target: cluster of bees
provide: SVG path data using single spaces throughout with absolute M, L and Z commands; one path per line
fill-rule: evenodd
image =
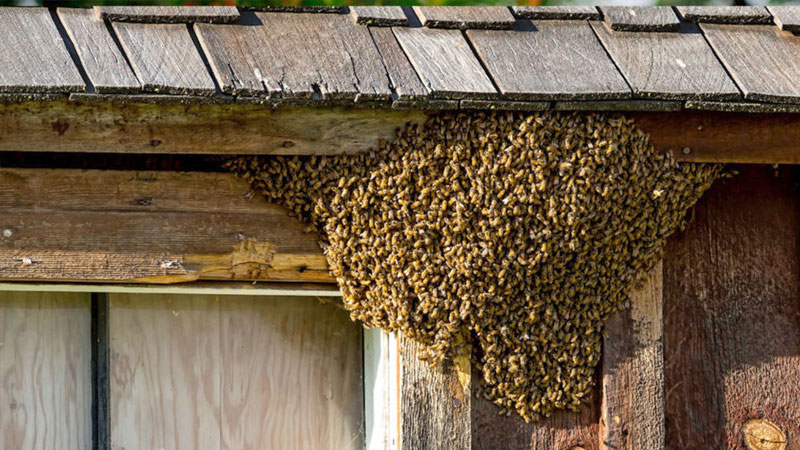
M 424 358 L 436 363 L 448 358 L 468 356 L 483 380 L 479 393 L 499 406 L 501 414 L 516 411 L 528 422 L 559 409 L 575 409 L 590 399 L 596 365 L 601 357 L 601 331 L 606 318 L 626 304 L 629 290 L 643 280 L 664 248 L 665 238 L 683 225 L 686 212 L 721 173 L 719 165 L 677 164 L 669 154 L 654 151 L 646 135 L 624 116 L 595 113 L 543 113 L 473 112 L 435 114 L 422 126 L 409 125 L 391 142 L 382 142 L 377 149 L 355 155 L 290 157 L 245 157 L 226 162 L 229 168 L 247 178 L 256 190 L 315 227 L 323 237 L 325 251 L 351 317 L 367 326 L 400 333 L 423 344 Z

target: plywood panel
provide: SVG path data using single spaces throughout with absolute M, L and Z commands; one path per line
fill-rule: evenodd
M 0 448 L 30 450 L 71 449 L 88 449 L 91 445 L 91 342 L 90 295 L 81 293 L 0 292 Z
M 302 449 L 359 449 L 363 447 L 363 397 L 361 375 L 361 330 L 342 309 L 333 304 L 322 304 L 315 298 L 279 297 L 111 294 L 109 307 L 111 426 L 112 449 Z
M 258 449 L 327 449 L 356 450 L 364 447 L 361 333 L 360 326 L 350 321 L 347 313 L 334 303 L 322 304 L 315 298 L 263 297 L 220 297 L 221 317 L 222 444 L 223 450 Z
M 209 296 L 186 296 L 111 294 L 109 298 L 110 394 L 111 449 L 138 450 L 167 449 L 176 450 L 220 450 L 220 325 L 217 298 Z
M 744 449 L 744 424 L 751 419 L 765 419 L 775 424 L 789 440 L 786 449 L 800 449 L 800 409 L 797 402 L 800 397 L 800 305 L 800 197 L 796 182 L 799 173 L 793 168 L 740 166 L 738 176 L 712 187 L 695 208 L 692 221 L 686 231 L 671 238 L 664 252 L 664 354 L 666 394 L 666 448 L 715 448 Z

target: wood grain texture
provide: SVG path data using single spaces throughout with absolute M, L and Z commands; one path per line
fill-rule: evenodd
M 236 450 L 250 448 L 293 449 L 328 449 L 359 450 L 364 448 L 364 434 L 361 329 L 340 306 L 331 303 L 321 304 L 315 297 L 219 297 L 221 328 L 222 450 Z
M 250 26 L 195 25 L 198 37 L 222 90 L 237 95 L 263 95 L 265 90 L 272 97 L 286 97 L 362 100 L 389 100 L 391 95 L 390 82 L 378 51 L 367 28 L 356 24 L 345 15 L 257 13 L 253 15 L 245 14 L 242 19 Z
M 427 96 L 429 91 L 423 84 L 396 39 L 391 28 L 371 27 L 370 32 L 382 59 L 383 64 L 391 82 L 394 101 L 421 100 Z
M 376 26 L 408 26 L 408 19 L 401 6 L 352 6 L 349 8 L 352 15 L 358 24 Z
M 174 94 L 211 95 L 215 93 L 214 83 L 190 35 L 186 25 L 180 24 L 146 24 L 113 22 L 112 26 L 133 69 L 145 91 Z
M 609 100 L 587 101 L 558 101 L 553 104 L 553 109 L 563 111 L 639 111 L 662 112 L 676 112 L 682 110 L 684 103 L 679 101 L 653 100 L 630 99 L 626 100 Z
M 645 284 L 631 294 L 631 308 L 619 312 L 605 324 L 602 366 L 602 400 L 600 426 L 600 444 L 602 449 L 663 449 L 665 441 L 664 386 L 663 333 L 663 297 L 662 293 L 663 265 L 659 262 Z
M 575 448 L 586 450 L 597 450 L 599 446 L 599 424 L 600 410 L 598 388 L 595 388 L 589 404 L 582 405 L 581 412 L 558 411 L 549 418 L 528 424 L 520 417 L 513 413 L 509 416 L 499 416 L 497 406 L 481 397 L 474 397 L 472 405 L 472 448 L 478 450 L 545 450 L 558 449 L 571 450 Z
M 485 29 L 512 29 L 516 20 L 507 7 L 503 6 L 414 6 L 413 9 L 423 26 L 434 28 L 445 28 L 466 29 L 470 28 Z
M 800 409 L 796 406 L 800 393 L 800 279 L 799 243 L 800 207 L 796 169 L 739 166 L 739 176 L 714 186 L 699 202 L 687 230 L 669 239 L 664 258 L 664 353 L 666 392 L 667 448 L 721 448 L 744 449 L 743 425 L 750 419 L 765 419 L 776 425 L 788 439 L 787 449 L 798 449 L 800 432 Z
M 363 394 L 361 388 L 361 329 L 350 321 L 346 312 L 331 304 L 320 305 L 315 298 L 228 296 L 110 294 L 109 312 L 112 448 L 139 449 L 167 448 L 176 449 L 216 449 L 270 448 L 293 449 L 317 448 L 356 449 L 363 447 Z
M 400 449 L 405 450 L 427 449 L 432 450 L 465 450 L 473 448 L 470 414 L 472 402 L 469 381 L 465 387 L 460 383 L 455 365 L 449 360 L 439 367 L 433 367 L 417 358 L 418 344 L 398 336 L 400 355 Z
M 768 24 L 772 22 L 771 13 L 763 6 L 677 6 L 677 9 L 685 21 L 693 22 L 714 23 L 741 24 Z
M 288 217 L 285 211 L 257 196 L 251 199 L 245 197 L 250 189 L 246 182 L 230 174 L 195 173 L 88 171 L 71 170 L 3 169 L 0 173 L 2 217 L 0 221 L 0 272 L 5 280 L 118 281 L 168 283 L 207 279 L 308 281 L 331 282 L 326 260 L 318 246 L 316 235 L 304 233 L 304 225 Z
M 524 19 L 555 20 L 597 20 L 601 19 L 601 15 L 596 6 L 512 6 L 511 8 L 516 17 Z
M 775 114 L 773 113 L 800 113 L 800 104 L 755 103 L 745 102 L 738 102 L 692 101 L 687 101 L 684 105 L 684 109 L 691 110 L 714 111 L 726 112 L 763 113 Z
M 639 97 L 672 100 L 701 99 L 712 100 L 728 100 L 741 98 L 739 91 L 696 26 L 686 27 L 679 33 L 617 32 L 610 31 L 603 23 L 593 22 L 592 27 L 602 43 L 633 90 L 635 96 Z
M 221 326 L 217 296 L 185 296 L 109 294 L 110 390 L 111 449 L 144 450 L 167 448 L 178 450 L 219 450 L 221 446 Z
M 650 141 L 658 151 L 671 151 L 676 159 L 682 161 L 707 162 L 772 163 L 791 164 L 800 163 L 800 116 L 789 114 L 766 114 L 711 112 L 685 110 L 679 114 L 665 113 L 631 112 L 637 126 L 650 134 Z
M 800 31 L 800 6 L 768 6 L 767 10 L 771 13 L 773 22 L 782 30 L 786 31 L 795 32 Z
M 461 99 L 461 98 L 486 99 L 496 98 L 498 94 L 491 81 L 460 31 L 456 30 L 441 30 L 421 28 L 408 28 L 394 27 L 393 31 L 405 53 L 422 81 L 432 94 L 437 97 Z
M 777 27 L 764 25 L 744 26 L 708 24 L 701 24 L 700 27 L 719 58 L 728 70 L 747 100 L 784 103 L 800 103 L 800 85 L 796 82 L 800 75 L 800 59 L 797 54 L 800 50 L 800 37 L 781 32 Z
M 41 450 L 58 449 L 86 449 L 92 446 L 91 412 L 92 392 L 91 377 L 90 294 L 76 293 L 0 292 L 0 447 L 7 449 Z
M 97 93 L 128 93 L 140 91 L 141 87 L 139 82 L 110 33 L 105 23 L 97 19 L 91 10 L 83 8 L 58 8 L 57 13 L 81 61 L 82 66 Z
M 630 97 L 630 90 L 624 79 L 608 56 L 589 25 L 584 21 L 542 21 L 531 24 L 530 31 L 504 31 L 470 30 L 466 33 L 487 70 L 505 98 L 520 100 L 559 100 L 616 99 Z
M 47 8 L 5 7 L 0 10 L 0 92 L 46 93 L 51 92 L 72 92 L 83 91 L 85 87 L 82 77 L 70 56 L 62 38 Z
M 605 6 L 600 8 L 604 16 L 604 21 L 612 30 L 619 31 L 678 31 L 680 24 L 680 20 L 670 6 Z
M 377 146 L 381 139 L 393 140 L 396 130 L 408 122 L 421 123 L 427 118 L 422 111 L 377 111 L 366 109 L 284 107 L 276 110 L 258 105 L 166 105 L 52 102 L 36 103 L 0 104 L 0 150 L 13 150 L 98 152 L 252 154 L 271 154 L 356 153 Z
M 197 22 L 220 23 L 229 23 L 236 22 L 239 18 L 239 10 L 234 6 L 94 6 L 95 16 L 103 20 L 123 22 L 162 23 L 190 23 Z

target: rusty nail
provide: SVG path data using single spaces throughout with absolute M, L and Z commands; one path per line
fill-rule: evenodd
M 683 153 L 687 155 L 691 153 L 691 151 L 692 151 L 690 147 L 684 147 L 683 149 Z

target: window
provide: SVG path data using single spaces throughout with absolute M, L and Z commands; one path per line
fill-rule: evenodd
M 12 449 L 84 448 L 105 449 L 290 449 L 294 448 L 387 449 L 397 438 L 387 433 L 387 404 L 397 399 L 385 385 L 392 372 L 389 336 L 352 323 L 337 298 L 276 295 L 210 295 L 165 288 L 153 294 L 150 288 L 108 288 L 109 293 L 0 291 L 0 442 Z M 364 338 L 368 353 L 362 352 Z

